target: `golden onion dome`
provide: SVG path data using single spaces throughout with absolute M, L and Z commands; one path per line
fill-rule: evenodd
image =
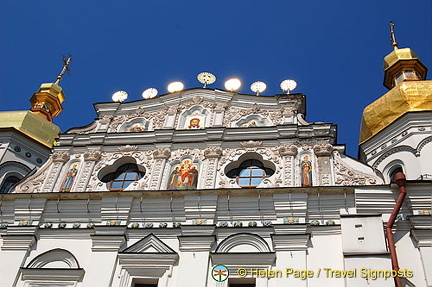
M 380 98 L 365 108 L 363 114 L 360 135 L 360 144 L 364 142 L 372 137 L 406 113 L 410 112 L 427 111 L 432 111 L 432 81 L 404 81 L 398 84 Z
M 416 80 L 425 80 L 427 73 L 427 67 L 421 62 L 419 57 L 415 54 L 413 50 L 409 48 L 405 48 L 399 49 L 396 47 L 393 51 L 384 58 L 384 86 L 390 89 L 396 86 L 398 82 L 408 78 Z M 405 73 L 407 75 L 401 75 Z
M 419 60 L 419 57 L 415 54 L 413 50 L 409 48 L 402 48 L 400 49 L 396 49 L 389 54 L 384 58 L 384 71 L 385 71 L 390 67 L 397 63 L 398 61 L 403 60 L 415 60 L 413 59 Z
M 41 143 L 47 147 L 52 148 L 55 140 L 58 136 L 60 129 L 58 126 L 35 114 L 31 111 L 10 111 L 6 112 L 0 112 L 0 129 L 11 130 L 17 130 L 31 138 L 36 141 Z

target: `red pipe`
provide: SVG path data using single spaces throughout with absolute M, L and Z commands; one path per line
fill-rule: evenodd
M 399 172 L 394 175 L 394 180 L 399 188 L 399 195 L 396 204 L 388 221 L 385 228 L 389 250 L 390 250 L 391 257 L 392 269 L 398 273 L 399 269 L 398 261 L 397 256 L 395 244 L 392 231 L 392 228 L 403 202 L 406 195 L 406 187 L 405 189 L 406 182 L 406 178 L 403 172 Z M 394 276 L 395 286 L 402 287 L 401 277 Z

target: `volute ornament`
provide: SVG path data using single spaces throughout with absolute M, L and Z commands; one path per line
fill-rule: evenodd
M 203 97 L 201 96 L 196 96 L 194 97 L 193 97 L 192 101 L 196 104 L 198 104 L 202 102 L 203 102 Z
M 313 148 L 315 155 L 320 156 L 330 156 L 333 151 L 333 147 L 331 144 L 327 143 L 323 144 L 316 144 Z
M 153 151 L 153 155 L 154 159 L 169 159 L 171 156 L 171 152 L 169 148 L 157 148 Z
M 136 151 L 138 150 L 138 146 L 137 146 L 125 145 L 127 146 L 122 146 L 118 147 L 118 150 L 121 152 L 129 152 Z
M 170 106 L 167 111 L 167 114 L 170 115 L 174 115 L 178 112 L 179 108 L 178 106 Z
M 57 151 L 52 154 L 52 161 L 55 162 L 67 162 L 69 160 L 70 156 L 69 152 L 65 151 Z
M 215 111 L 220 112 L 225 111 L 227 107 L 227 104 L 223 103 L 217 103 L 214 109 Z
M 87 161 L 98 161 L 101 157 L 101 152 L 98 150 L 87 150 L 84 154 L 84 160 Z
M 261 147 L 263 143 L 262 141 L 256 141 L 250 140 L 246 142 L 240 142 L 240 146 L 244 148 L 250 148 L 257 147 Z
M 369 175 L 362 172 L 354 169 L 345 163 L 340 156 L 338 152 L 334 152 L 334 158 L 335 182 L 336 185 L 350 186 L 357 185 L 367 185 L 380 184 L 384 182 L 378 177 L 373 175 Z
M 251 107 L 252 114 L 253 113 L 258 113 L 256 112 L 260 111 L 260 106 L 256 103 L 254 103 Z
M 295 156 L 299 153 L 298 152 L 297 146 L 290 144 L 282 144 L 276 148 L 279 153 L 280 156 Z
M 205 158 L 220 158 L 222 154 L 222 149 L 218 146 L 209 146 L 205 149 L 204 154 Z
M 106 124 L 110 122 L 113 118 L 113 116 L 103 115 L 105 116 L 102 116 L 99 120 L 101 124 Z

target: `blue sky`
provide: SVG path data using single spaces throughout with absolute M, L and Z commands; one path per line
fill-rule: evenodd
M 223 89 L 223 82 L 230 77 L 239 77 L 243 83 L 240 93 L 250 93 L 249 85 L 258 80 L 266 82 L 268 87 L 264 94 L 270 96 L 280 93 L 279 82 L 288 78 L 296 80 L 298 84 L 296 91 L 307 95 L 307 120 L 331 122 L 338 125 L 338 144 L 347 144 L 347 153 L 356 157 L 362 109 L 386 92 L 383 82 L 383 57 L 392 51 L 389 39 L 389 23 L 392 19 L 396 24 L 396 36 L 400 47 L 412 47 L 427 67 L 432 68 L 432 1 L 419 0 L 401 1 L 324 1 L 320 0 L 306 1 L 241 1 L 110 1 L 52 1 L 4 0 L 0 5 L 0 111 L 30 109 L 29 99 L 43 82 L 53 82 L 62 67 L 61 54 L 73 54 L 71 77 L 66 75 L 61 83 L 66 95 L 63 114 L 53 120 L 63 130 L 90 123 L 96 116 L 92 103 L 110 101 L 113 91 L 124 90 L 130 94 L 128 100 L 139 100 L 144 89 L 155 86 L 164 95 L 168 83 L 175 80 L 183 81 L 186 88 L 201 87 L 195 76 L 205 70 L 217 75 L 217 82 L 207 87 Z

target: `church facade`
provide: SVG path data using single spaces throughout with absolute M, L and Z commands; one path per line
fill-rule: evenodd
M 246 95 L 224 90 L 201 88 L 180 91 L 145 100 L 96 104 L 97 119 L 87 126 L 70 129 L 58 138 L 50 156 L 40 168 L 17 183 L 1 198 L 0 259 L 3 286 L 197 286 L 396 286 L 432 286 L 431 207 L 431 155 L 432 149 L 430 124 L 432 89 L 417 57 L 403 58 L 395 48 L 396 58 L 389 61 L 390 93 L 412 93 L 408 103 L 417 102 L 416 109 L 400 111 L 400 115 L 376 126 L 376 117 L 389 118 L 385 111 L 377 116 L 376 108 L 364 111 L 359 161 L 346 155 L 343 146 L 336 143 L 337 127 L 333 124 L 308 122 L 305 117 L 305 96 L 299 93 L 270 96 Z M 414 94 L 413 85 L 422 86 L 421 99 Z M 34 114 L 47 114 L 32 102 Z M 40 90 L 58 98 L 60 94 L 52 90 Z M 396 211 L 401 194 L 405 196 Z M 414 79 L 408 71 L 417 73 Z

